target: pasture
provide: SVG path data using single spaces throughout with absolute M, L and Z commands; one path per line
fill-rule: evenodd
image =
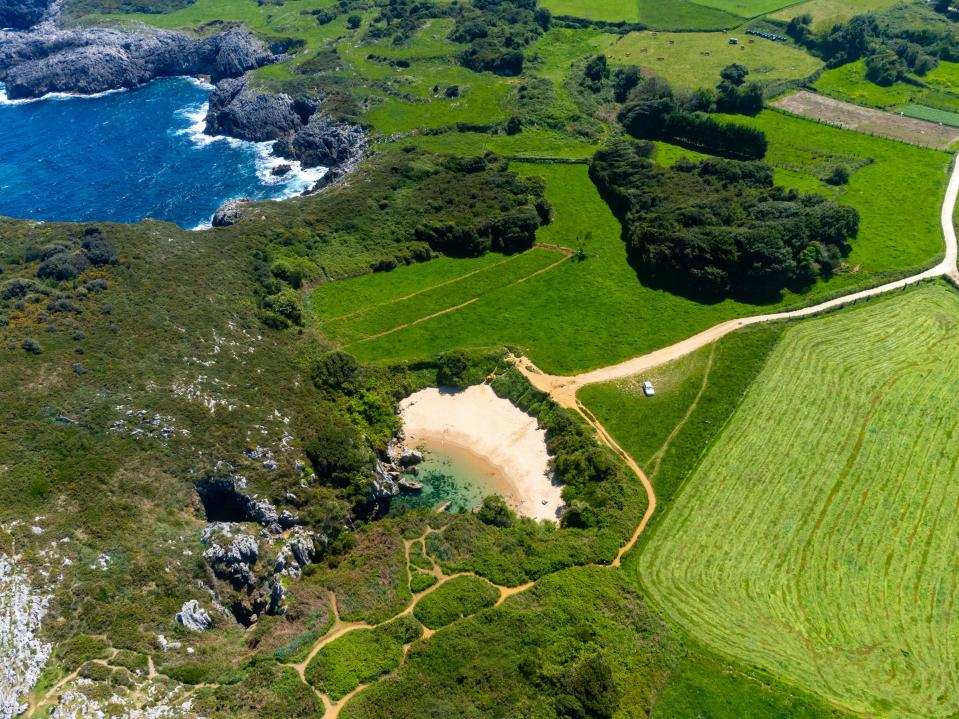
M 618 381 L 586 386 L 576 396 L 607 429 L 617 442 L 636 460 L 653 484 L 659 505 L 665 506 L 736 408 L 785 328 L 782 323 L 766 323 L 745 328 L 723 338 L 718 342 L 638 376 Z M 654 383 L 656 394 L 650 399 L 641 392 L 641 382 L 647 379 Z
M 746 18 L 752 18 L 778 10 L 790 4 L 789 0 L 697 0 L 698 4 L 716 9 Z
M 528 354 L 544 371 L 566 374 L 608 364 L 672 343 L 726 319 L 814 302 L 817 298 L 875 284 L 928 264 L 942 252 L 937 216 L 949 155 L 843 130 L 775 112 L 765 112 L 756 118 L 735 117 L 763 129 L 770 138 L 769 162 L 775 167 L 778 182 L 831 196 L 856 207 L 862 215 L 862 226 L 845 269 L 801 296 L 786 294 L 779 303 L 762 307 L 729 301 L 709 306 L 641 285 L 628 262 L 619 224 L 599 195 L 583 165 L 543 165 L 513 162 L 513 169 L 524 174 L 543 176 L 547 182 L 546 195 L 555 208 L 555 222 L 539 230 L 539 242 L 585 250 L 585 260 L 563 259 L 556 250 L 535 250 L 538 260 L 516 257 L 499 269 L 491 267 L 507 258 L 497 255 L 471 260 L 442 259 L 368 276 L 326 284 L 315 290 L 311 302 L 313 323 L 363 361 L 384 362 L 421 359 L 455 347 L 483 349 L 510 345 Z M 838 191 L 821 180 L 838 164 L 852 169 L 851 183 Z M 521 282 L 500 270 L 521 267 L 540 273 Z M 661 144 L 661 160 L 669 164 L 686 152 Z
M 621 64 L 637 64 L 664 78 L 678 88 L 713 87 L 718 84 L 720 71 L 729 64 L 740 63 L 749 68 L 751 80 L 762 81 L 806 78 L 821 67 L 822 63 L 801 49 L 790 45 L 742 35 L 738 45 L 729 45 L 730 35 L 718 33 L 691 32 L 683 33 L 656 33 L 645 31 L 629 33 L 605 52 L 611 62 Z
M 639 0 L 543 0 L 540 4 L 550 10 L 554 15 L 579 17 L 594 20 L 609 22 L 638 22 L 640 17 L 639 8 Z
M 955 557 L 958 547 L 959 472 L 954 445 L 959 416 L 959 296 L 945 285 L 933 284 L 788 328 L 738 409 L 655 528 L 637 561 L 637 575 L 652 599 L 677 624 L 709 646 L 859 713 L 899 716 L 946 717 L 959 712 L 959 675 L 954 658 L 957 651 Z
M 856 15 L 886 8 L 896 4 L 901 0 L 807 0 L 806 2 L 794 3 L 782 9 L 770 14 L 771 18 L 787 21 L 794 17 L 808 13 L 812 15 L 814 28 L 830 27 L 837 22 L 844 22 Z
M 889 86 L 880 86 L 866 79 L 864 62 L 862 60 L 824 71 L 814 84 L 815 91 L 842 101 L 886 109 L 899 109 L 908 104 L 918 104 L 950 111 L 959 111 L 959 63 L 941 62 L 938 67 L 922 78 L 917 78 L 917 85 L 910 82 L 899 82 Z
M 666 3 L 659 0 L 543 0 L 540 4 L 558 16 L 569 16 L 607 22 L 640 22 L 653 29 L 672 30 L 711 30 L 728 28 L 740 25 L 744 19 L 733 14 L 689 0 L 672 0 Z

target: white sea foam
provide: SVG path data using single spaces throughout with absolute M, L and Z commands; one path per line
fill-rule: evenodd
M 10 100 L 6 92 L 6 88 L 4 84 L 0 82 L 0 105 L 21 105 L 53 100 L 72 100 L 95 99 L 104 97 L 109 95 L 127 92 L 127 88 L 114 89 L 92 94 L 81 94 L 57 92 L 49 93 L 37 98 L 14 99 Z
M 90 94 L 56 92 L 46 94 L 36 98 L 29 98 L 12 100 L 8 97 L 4 83 L 0 82 L 0 105 L 20 105 L 52 100 L 98 99 L 110 95 L 128 92 L 130 88 L 118 88 Z M 200 89 L 212 92 L 215 88 L 212 84 L 191 76 L 175 76 L 179 79 L 186 80 Z M 171 78 L 156 78 L 145 84 L 150 84 L 157 81 Z
M 273 142 L 254 142 L 221 135 L 206 134 L 206 117 L 209 110 L 209 103 L 205 102 L 185 107 L 176 114 L 187 122 L 186 126 L 174 131 L 178 135 L 185 135 L 198 149 L 215 142 L 224 142 L 234 148 L 248 150 L 255 164 L 257 177 L 262 184 L 277 188 L 277 194 L 269 199 L 282 200 L 297 196 L 309 189 L 327 173 L 327 167 L 304 168 L 300 162 L 283 158 L 273 153 Z M 88 95 L 65 93 L 50 93 L 38 98 L 12 100 L 7 96 L 5 85 L 0 82 L 0 105 L 19 105 L 52 100 L 93 99 L 128 91 L 122 88 Z M 214 86 L 197 78 L 185 76 L 181 78 L 206 91 L 212 91 Z M 211 228 L 211 220 L 207 220 L 191 229 L 202 230 Z M 274 174 L 274 169 L 287 164 L 290 169 L 281 175 Z
M 325 175 L 329 168 L 324 167 L 304 168 L 299 161 L 286 159 L 273 153 L 273 142 L 254 142 L 221 135 L 211 135 L 206 133 L 206 118 L 209 111 L 209 103 L 205 102 L 185 108 L 177 113 L 190 124 L 175 133 L 179 135 L 185 135 L 198 147 L 204 147 L 215 142 L 224 142 L 235 148 L 246 149 L 254 153 L 257 177 L 263 185 L 282 188 L 278 195 L 270 199 L 281 200 L 297 196 L 309 189 Z M 197 231 L 208 229 L 212 226 L 210 220 L 199 224 L 192 229 Z M 281 175 L 274 175 L 274 168 L 289 165 L 289 170 Z

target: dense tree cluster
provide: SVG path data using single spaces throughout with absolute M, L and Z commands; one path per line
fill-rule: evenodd
M 503 75 L 517 75 L 522 72 L 525 58 L 522 50 L 551 26 L 551 15 L 547 9 L 537 7 L 537 0 L 475 0 L 472 4 L 463 6 L 457 17 L 450 39 L 468 45 L 460 57 L 463 66 L 476 71 L 489 71 Z
M 668 82 L 659 77 L 649 77 L 641 80 L 630 92 L 617 117 L 626 130 L 635 137 L 645 139 L 661 139 L 714 154 L 743 159 L 761 159 L 765 154 L 768 145 L 765 135 L 761 130 L 737 124 L 721 122 L 702 113 L 691 109 L 688 103 L 677 98 Z M 739 89 L 730 83 L 731 91 Z
M 774 185 L 772 168 L 764 163 L 709 158 L 701 162 L 682 161 L 667 169 L 650 160 L 654 148 L 646 142 L 621 141 L 599 151 L 591 162 L 590 175 L 622 223 L 631 259 L 645 281 L 700 299 L 716 300 L 726 297 L 758 299 L 774 295 L 786 287 L 797 289 L 833 272 L 849 249 L 848 242 L 858 234 L 859 216 L 854 208 L 833 203 L 818 195 L 806 195 Z
M 959 30 L 948 20 L 937 17 L 931 8 L 896 8 L 888 12 L 859 15 L 818 32 L 813 29 L 813 17 L 809 14 L 801 14 L 790 21 L 786 31 L 793 39 L 824 59 L 831 68 L 862 59 L 865 65 L 868 79 L 879 85 L 890 85 L 911 74 L 922 76 L 935 68 L 940 60 L 959 61 Z M 917 22 L 916 12 L 927 15 Z
M 745 66 L 735 63 L 724 68 L 720 74 L 721 79 L 716 92 L 716 109 L 721 112 L 755 115 L 759 113 L 763 107 L 764 96 L 762 86 L 758 83 L 746 81 L 749 71 Z
M 433 250 L 452 256 L 478 256 L 490 251 L 513 253 L 528 249 L 533 245 L 537 229 L 551 220 L 551 206 L 542 195 L 543 187 L 538 181 L 506 172 L 488 173 L 495 167 L 505 168 L 497 156 L 489 155 L 483 158 L 449 158 L 447 168 L 451 171 L 468 175 L 487 173 L 488 188 L 504 199 L 498 214 L 485 217 L 463 216 L 457 219 L 437 218 L 422 222 L 415 230 L 415 239 L 428 243 Z

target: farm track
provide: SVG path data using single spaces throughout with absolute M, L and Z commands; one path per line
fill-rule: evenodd
M 956 266 L 958 249 L 953 219 L 959 187 L 959 162 L 952 172 L 941 211 L 940 220 L 945 243 L 945 258 L 935 267 L 910 277 L 797 310 L 732 320 L 717 325 L 671 346 L 610 366 L 567 377 L 544 374 L 526 357 L 513 358 L 514 364 L 534 386 L 548 394 L 559 405 L 578 412 L 595 431 L 599 440 L 614 450 L 642 483 L 648 499 L 647 509 L 631 536 L 618 551 L 610 566 L 618 567 L 645 530 L 657 507 L 654 488 L 641 467 L 615 440 L 592 413 L 576 399 L 577 390 L 587 385 L 630 377 L 677 359 L 715 342 L 731 332 L 751 324 L 808 317 L 907 287 L 929 279 L 944 278 L 959 286 L 959 271 Z M 478 576 L 470 572 L 445 575 L 436 566 L 437 584 L 416 594 L 401 612 L 378 624 L 341 621 L 334 596 L 331 602 L 334 621 L 330 629 L 315 642 L 305 660 L 287 666 L 293 669 L 301 681 L 312 689 L 324 706 L 326 719 L 337 719 L 349 701 L 370 685 L 362 684 L 335 703 L 306 680 L 306 670 L 311 660 L 328 644 L 354 631 L 373 628 L 412 613 L 420 600 L 458 576 Z M 535 581 L 516 587 L 494 586 L 501 592 L 495 606 L 500 606 L 507 598 L 535 587 Z M 54 701 L 53 695 L 71 679 L 67 676 L 47 692 L 38 703 L 32 703 L 27 716 L 33 716 L 39 705 L 48 705 Z M 572 258 L 573 250 L 562 246 L 536 245 L 563 252 L 564 258 L 534 272 L 538 275 Z M 430 529 L 417 539 L 405 540 L 408 581 L 412 571 L 409 552 L 412 545 L 437 530 Z M 407 326 L 456 310 L 480 298 L 476 298 L 465 303 L 416 320 Z M 951 614 L 955 607 L 956 591 L 950 591 L 947 608 Z M 921 565 L 925 566 L 932 554 L 928 545 L 922 552 Z M 421 640 L 427 640 L 443 629 L 431 630 L 425 628 Z M 912 598 L 916 600 L 922 590 L 917 580 Z M 415 293 L 410 296 L 452 283 L 448 281 Z M 959 495 L 950 506 L 959 513 Z M 900 602 L 900 611 L 908 613 L 907 601 Z M 149 675 L 154 677 L 153 660 L 149 657 Z M 721 575 L 725 567 L 718 565 L 711 570 Z M 410 644 L 403 647 L 404 664 Z M 856 608 L 857 597 L 851 597 L 851 607 Z M 815 581 L 825 582 L 828 578 L 817 575 Z M 815 667 L 809 670 L 826 679 Z M 509 284 L 525 281 L 526 277 Z M 865 650 L 867 654 L 878 646 Z
M 543 373 L 527 358 L 518 358 L 517 365 L 535 387 L 547 393 L 559 404 L 569 409 L 577 409 L 576 393 L 584 386 L 627 378 L 680 358 L 720 339 L 731 332 L 750 325 L 775 321 L 803 318 L 840 308 L 934 278 L 944 278 L 959 286 L 959 271 L 956 264 L 959 251 L 953 219 L 959 187 L 959 163 L 955 163 L 941 208 L 940 221 L 945 244 L 944 259 L 936 266 L 912 276 L 872 288 L 856 292 L 801 309 L 753 316 L 725 321 L 677 343 L 617 364 L 571 376 L 559 376 Z
M 910 277 L 798 310 L 727 321 L 673 345 L 611 366 L 568 377 L 548 375 L 540 371 L 527 357 L 512 357 L 513 364 L 539 389 L 545 392 L 560 405 L 578 412 L 595 431 L 599 440 L 617 453 L 641 482 L 647 495 L 647 508 L 631 536 L 618 551 L 610 566 L 619 567 L 625 555 L 633 548 L 647 526 L 657 508 L 655 491 L 649 479 L 633 458 L 621 447 L 592 413 L 575 396 L 579 388 L 591 384 L 625 378 L 680 358 L 718 340 L 741 327 L 764 322 L 807 317 L 852 304 L 860 300 L 878 296 L 927 280 L 942 277 L 959 286 L 959 273 L 956 263 L 959 253 L 953 219 L 959 187 L 959 162 L 951 173 L 940 216 L 945 245 L 944 259 L 935 267 Z M 369 685 L 361 685 L 335 703 L 306 681 L 306 667 L 322 647 L 352 631 L 379 626 L 362 623 L 343 624 L 336 614 L 334 625 L 325 635 L 317 640 L 306 660 L 294 666 L 301 680 L 315 691 L 326 709 L 325 719 L 337 719 L 348 702 Z M 381 624 L 413 612 L 418 601 L 456 576 L 476 576 L 471 573 L 440 575 L 440 581 L 422 593 L 415 595 L 404 610 Z M 500 592 L 497 607 L 510 596 L 535 586 L 535 581 L 515 588 L 497 586 Z M 408 580 L 412 571 L 409 552 L 412 545 L 437 530 L 427 530 L 421 538 L 405 541 Z M 422 640 L 429 640 L 437 632 L 424 628 Z M 721 564 L 712 569 L 720 574 L 725 570 Z M 568 259 L 572 250 L 556 247 L 570 254 L 561 261 Z M 409 645 L 404 648 L 404 662 Z M 697 397 L 701 396 L 707 378 Z M 826 579 L 817 575 L 819 582 Z M 955 508 L 959 512 L 959 499 Z
M 657 606 L 698 639 L 854 711 L 869 712 L 886 705 L 895 716 L 947 716 L 959 710 L 955 622 L 956 513 L 959 508 L 959 462 L 951 437 L 959 421 L 959 406 L 952 400 L 959 388 L 959 296 L 945 288 L 938 287 L 792 327 L 772 352 L 761 374 L 711 451 L 707 453 L 639 559 L 644 588 Z

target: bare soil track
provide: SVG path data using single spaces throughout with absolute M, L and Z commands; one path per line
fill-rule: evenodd
M 599 440 L 617 452 L 639 479 L 647 493 L 648 506 L 641 520 L 628 540 L 618 551 L 611 565 L 618 568 L 626 554 L 633 548 L 655 512 L 657 504 L 653 486 L 640 466 L 615 440 L 590 411 L 575 397 L 578 389 L 589 384 L 625 378 L 679 358 L 714 342 L 733 331 L 750 324 L 810 316 L 895 290 L 929 279 L 944 277 L 959 286 L 959 273 L 956 266 L 958 248 L 953 220 L 959 186 L 959 162 L 953 170 L 941 210 L 941 222 L 945 245 L 944 259 L 935 267 L 910 277 L 798 310 L 757 316 L 724 322 L 676 344 L 611 366 L 568 377 L 545 375 L 526 357 L 511 357 L 512 361 L 537 388 L 547 393 L 560 405 L 578 412 L 596 432 Z M 325 635 L 317 640 L 307 657 L 301 662 L 292 666 L 307 685 L 306 670 L 310 662 L 324 646 L 352 631 L 374 627 L 362 622 L 346 623 L 339 618 L 334 597 L 333 603 L 334 623 Z M 454 578 L 460 576 L 476 576 L 471 573 L 444 574 L 434 562 L 433 574 L 439 579 L 433 586 L 415 595 L 405 608 L 388 622 L 400 616 L 411 614 L 420 600 Z M 361 685 L 337 702 L 313 688 L 325 706 L 327 719 L 336 719 L 345 705 L 369 685 Z M 408 580 L 413 572 L 410 555 L 413 546 L 437 530 L 428 529 L 420 538 L 405 541 Z M 512 588 L 494 585 L 501 592 L 496 607 L 510 596 L 528 590 L 534 582 Z M 421 640 L 428 640 L 436 631 L 425 629 Z
M 787 112 L 847 129 L 894 139 L 921 146 L 939 149 L 947 149 L 959 141 L 959 129 L 937 123 L 904 116 L 896 113 L 863 107 L 806 91 L 800 91 L 774 101 L 772 105 Z

